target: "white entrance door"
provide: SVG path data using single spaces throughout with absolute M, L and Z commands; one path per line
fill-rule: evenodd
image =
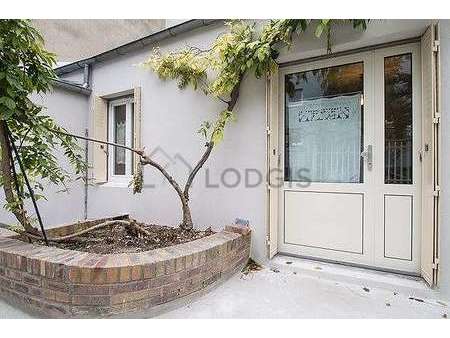
M 420 211 L 421 207 L 420 190 L 420 145 L 421 141 L 420 113 L 421 109 L 420 50 L 418 45 L 412 44 L 308 63 L 280 70 L 279 125 L 282 182 L 279 192 L 279 252 L 418 274 L 420 265 Z

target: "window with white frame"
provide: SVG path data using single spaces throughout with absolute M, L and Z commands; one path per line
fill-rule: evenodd
M 109 102 L 108 117 L 108 136 L 109 142 L 127 146 L 128 147 L 133 147 L 133 134 L 134 102 L 133 97 L 124 98 L 115 100 Z M 109 181 L 124 182 L 128 183 L 133 173 L 133 159 L 132 152 L 120 147 L 109 146 L 108 157 L 108 173 Z

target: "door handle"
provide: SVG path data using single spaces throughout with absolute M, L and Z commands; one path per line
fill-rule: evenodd
M 365 151 L 361 152 L 360 156 L 364 158 L 367 164 L 367 166 L 368 170 L 372 170 L 373 164 L 373 147 L 372 145 L 368 145 Z

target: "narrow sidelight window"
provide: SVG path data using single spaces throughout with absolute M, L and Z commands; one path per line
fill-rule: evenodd
M 412 184 L 413 177 L 412 158 L 412 134 L 413 130 L 412 115 L 412 56 L 410 53 L 396 56 L 385 57 L 384 62 L 384 71 L 385 129 L 385 184 Z

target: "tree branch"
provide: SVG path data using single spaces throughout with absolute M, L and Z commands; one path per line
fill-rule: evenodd
M 149 156 L 145 155 L 141 155 L 141 164 L 144 165 L 149 165 L 155 168 L 163 174 L 163 175 L 169 182 L 176 191 L 180 198 L 184 198 L 184 194 L 179 185 L 167 171 L 158 163 L 152 160 Z
M 108 226 L 115 225 L 122 225 L 126 227 L 129 227 L 134 230 L 139 234 L 139 233 L 145 236 L 153 238 L 155 237 L 155 234 L 147 230 L 140 225 L 134 220 L 132 219 L 128 221 L 126 220 L 114 220 L 108 221 L 94 225 L 90 227 L 68 235 L 59 237 L 48 238 L 48 241 L 56 243 L 61 242 L 67 241 L 73 239 L 82 235 Z M 31 234 L 26 232 L 21 234 L 31 239 L 38 240 L 42 240 L 41 234 Z
M 100 140 L 88 137 L 78 135 L 66 132 L 64 132 L 52 129 L 48 129 L 49 131 L 54 133 L 73 137 L 79 139 L 81 139 L 93 142 L 98 143 L 109 145 L 116 147 L 125 149 L 133 152 L 140 156 L 143 156 L 144 154 L 143 150 L 139 149 L 132 148 L 127 146 L 115 143 Z
M 212 150 L 214 146 L 214 142 L 208 142 L 206 145 L 206 149 L 203 155 L 197 164 L 189 175 L 183 193 L 186 199 L 189 200 L 189 190 L 195 177 L 198 172 L 202 167 L 209 157 Z
M 230 95 L 230 101 L 229 101 L 227 106 L 227 110 L 231 112 L 234 108 L 238 100 L 240 91 L 240 86 L 243 78 L 243 74 L 241 74 L 237 83 L 233 89 Z

